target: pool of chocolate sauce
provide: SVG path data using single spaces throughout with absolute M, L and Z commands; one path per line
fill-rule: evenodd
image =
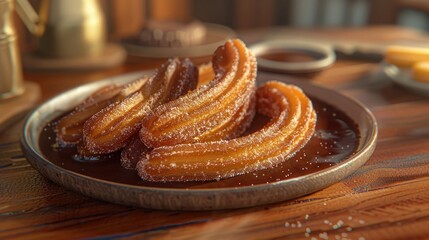
M 359 141 L 359 134 L 357 126 L 346 114 L 334 107 L 316 99 L 312 99 L 312 101 L 317 113 L 317 121 L 315 133 L 306 146 L 302 149 L 292 158 L 275 167 L 246 174 L 218 181 L 203 182 L 171 183 L 156 183 L 144 181 L 140 179 L 135 171 L 122 168 L 119 161 L 120 153 L 118 152 L 100 157 L 100 159 L 91 161 L 84 161 L 76 155 L 76 147 L 70 146 L 58 146 L 55 131 L 55 120 L 46 125 L 41 134 L 39 140 L 41 151 L 46 158 L 54 164 L 68 170 L 94 178 L 106 180 L 117 183 L 144 186 L 164 188 L 189 188 L 193 189 L 202 188 L 216 188 L 237 187 L 270 183 L 294 178 L 316 172 L 341 163 L 345 159 L 350 156 L 356 151 Z M 249 133 L 262 127 L 269 120 L 261 115 L 257 115 L 249 131 Z

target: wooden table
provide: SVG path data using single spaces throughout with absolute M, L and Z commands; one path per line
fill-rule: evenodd
M 47 180 L 29 165 L 20 149 L 18 142 L 22 121 L 13 124 L 0 134 L 0 239 L 65 239 L 69 238 L 110 239 L 134 238 L 155 239 L 294 239 L 302 238 L 328 239 L 406 239 L 429 238 L 429 98 L 420 96 L 394 84 L 379 72 L 379 63 L 353 59 L 339 59 L 333 67 L 313 76 L 306 76 L 315 83 L 336 89 L 363 102 L 375 115 L 379 124 L 379 136 L 376 151 L 368 162 L 351 176 L 321 191 L 293 200 L 264 206 L 224 211 L 188 212 L 139 209 L 102 202 L 70 191 Z M 25 72 L 25 79 L 38 83 L 42 90 L 42 101 L 75 86 L 122 73 L 155 67 L 160 62 L 144 61 L 130 61 L 123 65 L 112 69 L 92 72 Z M 336 40 L 349 40 L 385 44 L 399 40 L 429 40 L 428 36 L 411 30 L 389 27 L 379 28 L 300 31 L 304 34 L 313 34 Z M 260 40 L 274 32 L 270 30 L 243 32 L 241 37 L 249 43 Z M 291 29 L 282 30 L 291 33 Z

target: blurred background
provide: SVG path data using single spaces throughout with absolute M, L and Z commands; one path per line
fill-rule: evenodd
M 287 26 L 299 28 L 310 28 L 355 27 L 371 25 L 399 25 L 414 28 L 425 31 L 429 29 L 429 0 L 266 0 L 262 1 L 256 0 L 125 0 L 100 0 L 106 19 L 108 38 L 114 41 L 134 35 L 140 31 L 149 20 L 187 21 L 195 19 L 205 22 L 215 23 L 228 26 L 238 31 L 242 30 L 275 26 Z M 17 18 L 15 23 L 19 37 L 19 46 L 24 50 L 34 47 L 35 39 L 27 30 L 21 21 Z M 39 1 L 31 0 L 36 9 Z

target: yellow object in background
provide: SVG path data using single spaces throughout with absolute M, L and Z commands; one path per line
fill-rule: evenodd
M 423 62 L 419 62 L 414 65 L 413 64 L 412 76 L 414 80 L 421 82 L 429 83 L 429 61 L 425 61 Z
M 403 68 L 410 68 L 414 66 L 418 62 L 429 61 L 429 48 L 412 47 L 400 46 L 391 46 L 386 49 L 385 56 L 385 61 L 398 67 Z

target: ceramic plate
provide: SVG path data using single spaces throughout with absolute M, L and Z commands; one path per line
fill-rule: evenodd
M 291 160 L 280 166 L 219 181 L 169 184 L 165 183 L 150 184 L 139 179 L 136 173 L 131 170 L 122 169 L 117 161 L 111 161 L 97 165 L 90 163 L 76 163 L 71 159 L 64 159 L 54 160 L 51 156 L 56 155 L 56 151 L 42 151 L 43 145 L 39 141 L 44 135 L 46 124 L 62 115 L 95 90 L 106 84 L 115 83 L 124 83 L 135 79 L 145 73 L 139 72 L 119 76 L 81 86 L 61 94 L 42 104 L 29 115 L 25 123 L 21 139 L 22 148 L 28 160 L 40 173 L 58 184 L 82 194 L 102 200 L 125 205 L 157 209 L 194 210 L 228 209 L 255 206 L 283 201 L 312 193 L 339 181 L 352 173 L 364 164 L 370 157 L 374 150 L 377 136 L 377 125 L 374 117 L 368 109 L 358 102 L 335 91 L 308 83 L 299 81 L 295 81 L 281 75 L 275 75 L 276 79 L 300 86 L 319 106 L 319 111 L 327 110 L 321 103 L 333 106 L 354 122 L 352 126 L 357 126 L 360 135 L 356 139 L 356 146 L 347 155 L 342 155 L 334 162 L 330 161 L 331 157 L 319 157 L 319 150 L 316 156 L 300 152 Z M 259 84 L 275 77 L 270 75 L 259 74 L 258 78 Z M 308 148 L 327 147 L 328 142 L 317 142 Z M 124 180 L 115 179 L 115 174 L 124 174 L 128 177 Z M 101 174 L 90 174 L 90 168 L 96 168 Z M 329 137 L 329 134 L 318 132 L 318 138 Z M 328 119 L 323 122 L 328 126 L 337 120 Z M 73 165 L 82 164 L 77 167 L 67 167 L 69 163 Z M 340 149 L 349 147 L 345 145 L 334 147 Z M 322 118 L 323 114 L 321 111 L 317 118 Z M 337 124 L 345 124 L 340 120 Z M 337 144 L 336 140 L 329 144 Z M 311 160 L 302 160 L 307 158 Z
M 419 82 L 415 80 L 412 78 L 412 74 L 410 69 L 399 68 L 393 65 L 385 63 L 382 63 L 382 68 L 384 72 L 391 80 L 397 84 L 410 90 L 420 94 L 423 95 L 429 96 L 429 83 L 425 83 Z

